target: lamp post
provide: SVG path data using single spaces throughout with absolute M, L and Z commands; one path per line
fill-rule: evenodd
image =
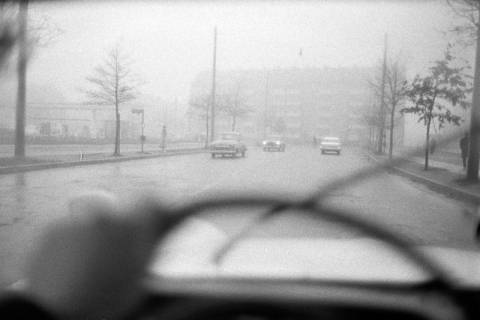
M 141 114 L 141 138 L 140 136 L 141 144 L 141 153 L 144 153 L 144 145 L 146 138 L 144 135 L 144 126 L 145 128 L 144 119 L 144 109 L 132 109 L 132 113 L 135 114 Z
M 215 138 L 215 111 L 216 106 L 215 104 L 216 84 L 216 63 L 217 41 L 217 28 L 215 25 L 214 32 L 213 54 L 212 79 L 211 98 L 210 114 L 211 116 L 210 142 L 212 142 Z

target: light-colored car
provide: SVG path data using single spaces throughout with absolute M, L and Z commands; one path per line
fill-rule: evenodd
M 263 151 L 277 151 L 284 152 L 285 150 L 285 143 L 281 137 L 279 136 L 271 136 L 263 141 L 262 140 L 262 145 Z
M 214 141 L 210 145 L 210 151 L 212 158 L 216 157 L 217 155 L 224 156 L 228 155 L 233 157 L 240 156 L 245 157 L 246 151 L 247 150 L 246 146 L 242 141 L 241 134 L 237 132 L 225 132 L 221 134 L 219 139 Z
M 335 154 L 340 155 L 341 151 L 342 148 L 340 139 L 337 137 L 326 137 L 322 138 L 320 143 L 320 147 L 322 154 L 324 154 L 328 152 L 337 153 Z

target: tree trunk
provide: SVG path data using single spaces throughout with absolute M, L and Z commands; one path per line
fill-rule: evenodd
M 393 156 L 393 143 L 394 127 L 395 123 L 394 125 L 395 106 L 392 105 L 392 108 L 390 116 L 390 129 L 389 148 L 389 159 L 391 160 Z
M 425 147 L 425 161 L 424 170 L 428 170 L 429 164 L 429 140 L 431 120 L 431 116 L 429 116 L 427 122 L 426 140 Z
M 26 107 L 26 88 L 27 66 L 27 23 L 28 1 L 24 0 L 20 2 L 19 23 L 20 23 L 18 36 L 19 40 L 18 62 L 17 69 L 18 84 L 17 93 L 16 117 L 15 136 L 15 148 L 14 153 L 15 157 L 25 157 L 25 129 Z
M 234 132 L 236 128 L 236 116 L 232 116 L 232 131 Z
M 473 96 L 470 125 L 470 138 L 467 169 L 467 180 L 474 182 L 478 181 L 479 167 L 479 153 L 478 146 L 479 148 L 480 110 L 480 27 L 477 25 L 477 30 L 475 65 L 473 90 Z M 480 5 L 478 8 L 480 14 Z
M 378 132 L 377 148 L 377 152 L 378 154 L 382 154 L 384 150 L 383 148 L 384 140 L 384 126 L 380 125 Z
M 115 107 L 116 115 L 115 137 L 115 145 L 114 154 L 115 156 L 119 156 L 120 154 L 120 115 L 118 106 L 118 102 Z

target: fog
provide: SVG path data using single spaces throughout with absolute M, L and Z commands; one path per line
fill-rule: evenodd
M 277 195 L 280 202 L 272 202 L 272 208 L 293 198 L 292 209 L 314 192 L 320 196 L 304 203 L 319 203 L 364 220 L 379 223 L 412 245 L 447 249 L 445 270 L 452 270 L 452 279 L 475 279 L 470 276 L 477 266 L 465 262 L 478 247 L 480 225 L 477 208 L 466 204 L 479 196 L 478 184 L 464 184 L 467 148 L 475 154 L 466 136 L 444 147 L 441 135 L 458 126 L 440 127 L 439 117 L 455 119 L 453 113 L 462 116 L 458 123 L 465 130 L 470 109 L 462 109 L 463 96 L 455 94 L 467 92 L 464 100 L 471 100 L 467 85 L 454 78 L 456 93 L 448 97 L 456 103 L 446 106 L 436 87 L 432 90 L 441 113 L 430 112 L 433 127 L 426 129 L 425 113 L 403 115 L 403 107 L 415 105 L 423 93 L 407 96 L 395 106 L 383 93 L 367 81 L 380 77 L 387 34 L 388 62 L 399 59 L 398 83 L 411 82 L 413 75 L 424 73 L 434 60 L 443 59 L 447 44 L 457 41 L 448 31 L 460 22 L 445 1 L 329 1 L 198 1 L 28 1 L 30 30 L 43 19 L 60 31 L 46 46 L 35 46 L 28 59 L 19 59 L 19 65 L 28 61 L 25 104 L 21 82 L 17 101 L 17 56 L 22 45 L 16 45 L 0 76 L 0 287 L 24 279 L 26 255 L 38 241 L 34 237 L 40 229 L 62 217 L 77 224 L 84 217 L 68 211 L 68 200 L 82 193 L 109 192 L 123 202 L 147 188 L 171 210 L 184 203 L 204 198 L 214 200 L 228 191 L 238 201 L 242 192 L 257 197 Z M 348 272 L 337 279 L 349 280 L 350 270 L 383 273 L 388 284 L 397 283 L 396 271 L 408 276 L 403 270 L 391 267 L 392 259 L 375 249 L 375 259 L 371 259 L 361 234 L 346 233 L 295 211 L 257 226 L 245 213 L 252 207 L 240 207 L 241 214 L 231 215 L 233 205 L 198 218 L 223 235 L 238 235 L 238 228 L 253 222 L 256 230 L 245 238 L 267 240 L 250 248 L 270 248 L 264 244 L 278 242 L 278 250 L 262 250 L 267 269 L 258 263 L 258 271 L 283 270 L 307 267 L 299 279 L 333 270 L 324 262 L 348 263 Z M 371 166 L 415 148 L 427 141 L 425 159 L 415 156 L 386 172 L 376 171 L 376 176 L 364 180 L 347 177 L 362 177 L 359 171 L 372 172 Z M 127 69 L 118 68 L 109 52 L 118 46 L 128 58 Z M 452 54 L 473 63 L 473 47 L 454 46 Z M 212 94 L 212 77 L 214 30 L 218 31 L 216 51 L 216 92 Z M 111 81 L 124 70 L 131 70 L 135 83 Z M 131 221 L 142 221 L 138 205 L 132 206 Z M 320 251 L 335 240 L 343 242 L 332 251 Z M 55 253 L 38 257 L 60 257 L 63 266 L 69 255 Z M 113 225 L 142 234 L 137 227 L 128 228 L 117 219 Z M 133 235 L 108 237 L 112 239 L 137 239 Z M 108 281 L 89 281 L 95 283 L 113 283 L 102 265 Z M 255 251 L 245 262 L 258 261 Z M 215 264 L 215 274 L 227 269 Z M 202 246 L 201 238 L 191 236 L 195 243 Z M 197 257 L 191 254 L 179 251 L 183 257 Z M 243 261 L 232 260 L 241 270 Z M 107 261 L 87 257 L 84 261 Z M 141 256 L 127 257 L 130 262 Z
M 121 43 L 133 62 L 132 68 L 144 83 L 141 88 L 141 93 L 171 100 L 177 98 L 181 101 L 188 101 L 190 83 L 198 72 L 210 69 L 212 64 L 212 46 L 214 25 L 218 28 L 217 68 L 221 70 L 302 67 L 372 66 L 380 60 L 382 55 L 384 34 L 388 32 L 390 53 L 394 56 L 402 56 L 409 72 L 415 73 L 425 68 L 429 61 L 439 58 L 448 40 L 442 32 L 451 28 L 454 16 L 444 1 L 413 2 L 345 1 L 309 2 L 229 2 L 222 4 L 218 2 L 171 2 L 157 3 L 150 1 L 140 3 L 127 1 L 118 3 L 102 2 L 33 3 L 29 14 L 34 18 L 45 16 L 63 31 L 47 48 L 38 48 L 29 68 L 29 83 L 52 87 L 67 101 L 80 101 L 84 98 L 80 90 L 85 85 L 85 79 L 96 65 L 101 63 L 108 49 L 116 43 Z

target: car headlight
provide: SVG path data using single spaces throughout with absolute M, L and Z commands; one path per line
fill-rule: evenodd
M 265 145 L 268 143 L 265 141 L 263 141 L 262 144 Z

